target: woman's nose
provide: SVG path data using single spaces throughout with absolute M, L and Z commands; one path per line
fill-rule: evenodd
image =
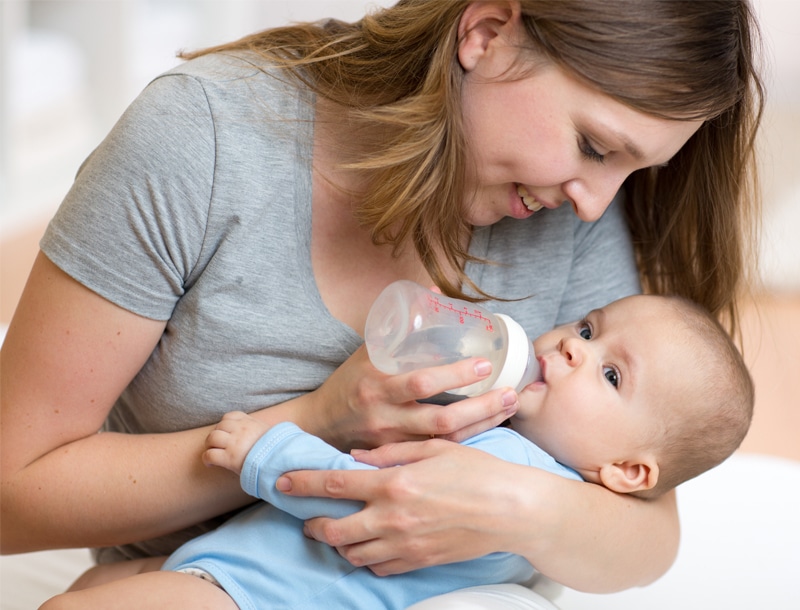
M 580 219 L 586 222 L 592 222 L 600 218 L 610 204 L 622 185 L 625 176 L 608 174 L 592 178 L 571 180 L 563 185 L 562 189 L 574 212 Z

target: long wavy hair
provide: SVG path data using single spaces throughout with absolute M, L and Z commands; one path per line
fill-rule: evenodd
M 623 104 L 650 115 L 678 120 L 704 119 L 703 125 L 666 167 L 639 170 L 626 181 L 626 211 L 645 291 L 685 296 L 727 320 L 730 330 L 736 329 L 736 300 L 754 263 L 755 239 L 760 211 L 753 143 L 763 108 L 763 87 L 758 72 L 758 29 L 750 6 L 746 0 L 519 0 L 527 38 L 518 60 L 542 56 Z M 470 229 L 462 213 L 469 196 L 465 181 L 467 169 L 461 107 L 461 85 L 464 73 L 457 59 L 459 19 L 470 0 L 401 0 L 395 6 L 375 11 L 354 24 L 333 20 L 270 29 L 228 44 L 182 55 L 185 59 L 212 52 L 250 50 L 266 57 L 321 96 L 342 108 L 358 133 L 381 133 L 381 139 L 365 147 L 346 166 L 359 171 L 366 184 L 356 212 L 359 220 L 371 230 L 373 241 L 400 247 L 411 242 L 433 280 L 449 295 L 470 300 L 470 291 L 486 297 L 464 273 Z

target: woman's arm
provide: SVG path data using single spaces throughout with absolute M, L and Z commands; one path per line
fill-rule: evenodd
M 0 353 L 0 382 L 2 386 L 2 429 L 0 438 L 2 473 L 2 552 L 7 553 L 73 546 L 102 546 L 142 540 L 184 527 L 248 503 L 234 476 L 220 469 L 206 469 L 199 458 L 209 428 L 171 434 L 135 435 L 97 433 L 117 397 L 145 362 L 164 331 L 164 322 L 150 320 L 121 309 L 82 286 L 40 254 L 37 258 Z
M 438 440 L 390 445 L 356 457 L 383 469 L 374 472 L 312 471 L 291 472 L 279 481 L 279 488 L 293 495 L 347 498 L 364 501 L 367 506 L 358 514 L 338 520 L 318 519 L 307 522 L 314 538 L 332 545 L 355 565 L 366 565 L 380 575 L 399 573 L 426 566 L 465 560 L 497 551 L 510 551 L 524 556 L 539 570 L 552 579 L 576 589 L 595 592 L 608 592 L 649 583 L 664 573 L 677 553 L 679 530 L 674 492 L 652 502 L 615 494 L 599 486 L 573 481 L 530 467 L 510 464 L 471 448 Z M 396 464 L 401 468 L 384 468 Z
M 251 502 L 233 475 L 221 469 L 203 467 L 200 457 L 211 426 L 166 434 L 97 434 L 116 399 L 145 362 L 162 335 L 166 323 L 145 318 L 122 309 L 79 284 L 40 253 L 37 259 L 0 353 L 0 383 L 2 387 L 1 465 L 2 553 L 77 546 L 109 546 L 143 540 L 181 529 Z M 416 404 L 414 400 L 478 380 L 474 360 L 389 378 L 373 368 L 361 348 L 316 391 L 253 414 L 270 424 L 288 420 L 340 447 L 356 445 L 373 447 L 384 442 L 442 434 L 458 438 L 495 425 L 514 412 L 515 400 L 504 400 L 502 391 L 446 407 Z

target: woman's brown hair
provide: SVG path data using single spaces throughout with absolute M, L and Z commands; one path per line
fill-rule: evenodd
M 688 298 L 726 320 L 731 331 L 737 327 L 736 300 L 755 265 L 755 253 L 760 207 L 754 140 L 763 110 L 764 92 L 756 63 L 759 38 L 755 19 L 747 0 L 682 0 L 579 2 L 536 2 L 535 12 L 526 22 L 533 37 L 548 56 L 600 90 L 631 107 L 651 115 L 676 119 L 704 119 L 698 131 L 665 167 L 644 169 L 631 175 L 627 181 L 626 212 L 645 289 L 650 292 L 677 294 Z
M 736 300 L 750 261 L 758 212 L 753 140 L 763 107 L 763 92 L 754 61 L 757 41 L 755 21 L 746 0 L 520 0 L 522 19 L 530 40 L 524 45 L 624 104 L 648 114 L 673 119 L 702 119 L 706 122 L 666 167 L 638 171 L 627 180 L 626 210 L 646 291 L 683 295 L 736 325 Z M 348 166 L 361 172 L 367 182 L 357 210 L 359 220 L 371 230 L 375 243 L 390 243 L 397 249 L 411 241 L 433 280 L 448 294 L 465 299 L 476 288 L 463 271 L 470 228 L 464 221 L 463 206 L 469 196 L 465 184 L 467 165 L 461 120 L 460 90 L 463 72 L 457 60 L 458 22 L 469 0 L 402 0 L 394 6 L 377 11 L 352 24 L 334 20 L 271 29 L 225 45 L 190 54 L 186 58 L 210 52 L 248 50 L 265 55 L 324 98 L 347 109 L 347 119 L 358 133 L 381 133 L 381 139 Z M 521 50 L 521 60 L 532 55 Z

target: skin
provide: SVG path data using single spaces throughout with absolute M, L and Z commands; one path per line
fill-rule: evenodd
M 288 420 L 341 448 L 386 446 L 361 458 L 375 465 L 409 464 L 409 468 L 384 470 L 369 477 L 338 473 L 294 473 L 280 483 L 296 494 L 364 499 L 365 511 L 341 521 L 317 520 L 308 523 L 308 533 L 337 547 L 348 559 L 384 575 L 507 549 L 530 558 L 545 574 L 581 590 L 612 590 L 651 581 L 669 567 L 677 547 L 678 530 L 674 496 L 647 504 L 521 467 L 508 467 L 491 456 L 441 440 L 393 444 L 438 435 L 456 441 L 501 423 L 518 409 L 514 392 L 499 390 L 443 408 L 416 403 L 418 399 L 478 381 L 488 374 L 486 362 L 477 359 L 389 378 L 373 369 L 363 348 L 356 351 L 316 392 L 252 414 L 269 425 Z M 154 435 L 96 434 L 115 400 L 153 351 L 166 325 L 120 309 L 75 281 L 39 254 L 0 353 L 2 508 L 2 553 L 66 547 L 115 545 L 162 535 L 245 505 L 248 501 L 232 473 L 203 467 L 198 458 L 211 427 Z M 503 217 L 526 218 L 516 187 L 521 184 L 548 204 L 567 196 L 581 218 L 593 218 L 607 205 L 626 172 L 668 159 L 691 134 L 691 124 L 639 116 L 608 98 L 582 98 L 583 104 L 594 103 L 592 115 L 607 119 L 646 152 L 646 158 L 634 164 L 615 142 L 593 132 L 608 159 L 603 165 L 582 156 L 578 136 L 587 129 L 573 113 L 563 113 L 556 90 L 569 83 L 549 69 L 515 83 L 485 82 L 509 62 L 509 42 L 520 36 L 519 7 L 513 2 L 471 4 L 460 24 L 467 34 L 458 52 L 465 71 L 465 107 L 471 157 L 481 170 L 471 177 L 476 193 L 466 216 L 476 225 L 490 224 Z M 312 265 L 321 296 L 333 316 L 361 330 L 370 301 L 390 282 L 405 277 L 429 286 L 430 280 L 410 247 L 393 257 L 389 248 L 375 246 L 350 213 L 352 203 L 340 194 L 358 189 L 334 169 L 336 138 L 347 138 L 331 123 L 314 142 L 315 166 L 312 211 Z M 509 521 L 509 515 L 536 517 L 536 528 Z M 466 470 L 483 483 L 477 487 L 461 480 Z M 554 89 L 539 99 L 529 97 L 544 86 Z M 558 512 L 542 498 L 560 497 Z M 520 126 L 546 122 L 538 132 Z M 508 104 L 521 113 L 512 122 Z M 352 293 L 364 295 L 353 308 Z M 331 180 L 343 188 L 323 188 Z M 576 171 L 561 173 L 561 163 Z
M 467 72 L 463 87 L 463 100 L 468 142 L 473 144 L 470 150 L 476 173 L 471 181 L 476 193 L 470 220 L 476 226 L 492 224 L 505 216 L 526 218 L 533 214 L 521 203 L 516 187 L 520 185 L 544 207 L 553 209 L 568 201 L 578 217 L 585 221 L 593 221 L 601 216 L 627 176 L 636 170 L 667 163 L 700 126 L 701 121 L 672 121 L 645 115 L 611 99 L 551 64 L 545 64 L 535 69 L 532 75 L 519 79 L 510 79 L 502 76 L 513 70 L 518 52 L 514 44 L 523 37 L 518 12 L 510 12 L 503 27 L 492 30 L 481 19 L 496 13 L 495 19 L 503 19 L 502 6 L 476 4 L 468 8 L 461 28 L 465 37 L 459 51 L 460 62 Z
M 182 573 L 163 571 L 138 572 L 129 578 L 104 583 L 100 586 L 82 590 L 78 593 L 62 595 L 53 598 L 40 607 L 40 610 L 84 610 L 88 608 L 123 608 L 127 607 L 157 609 L 190 608 L 194 610 L 238 610 L 237 606 L 230 597 L 222 589 L 197 577 Z
M 533 341 L 543 378 L 520 391 L 520 408 L 511 420 L 512 427 L 559 460 L 575 469 L 586 479 L 622 493 L 652 488 L 658 480 L 658 444 L 654 442 L 662 426 L 672 414 L 663 398 L 678 395 L 699 383 L 692 366 L 682 356 L 686 349 L 686 341 L 664 340 L 676 334 L 675 313 L 664 301 L 651 297 L 638 296 L 620 300 L 590 313 L 582 321 L 558 327 Z

